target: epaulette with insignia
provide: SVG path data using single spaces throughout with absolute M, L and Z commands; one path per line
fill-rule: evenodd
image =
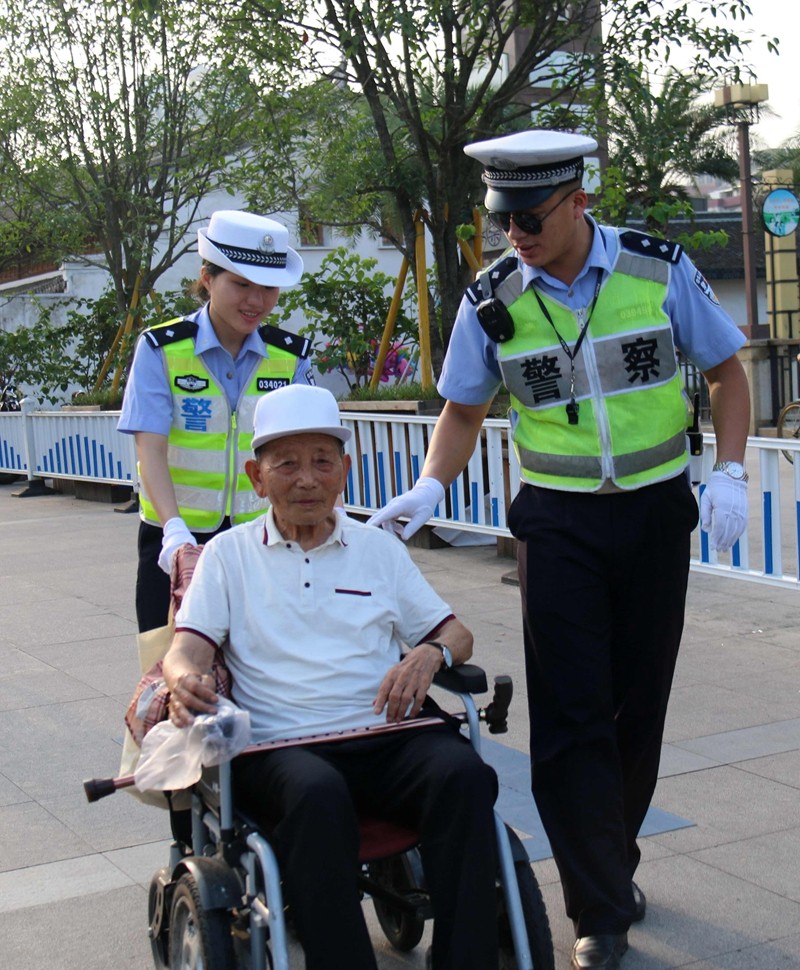
M 185 339 L 194 337 L 198 329 L 197 323 L 186 318 L 177 318 L 163 324 L 150 328 L 144 332 L 145 339 L 154 347 L 161 347 Z
M 265 343 L 287 351 L 302 359 L 308 358 L 312 346 L 310 339 L 270 325 L 266 324 L 259 328 L 259 334 Z
M 670 263 L 678 263 L 683 252 L 683 248 L 680 244 L 658 237 L 649 235 L 633 230 L 627 230 L 619 233 L 619 241 L 623 247 L 635 253 L 660 259 Z
M 518 267 L 517 256 L 505 254 L 480 273 L 476 279 L 466 290 L 465 294 L 472 304 L 476 304 L 492 296 L 503 281 Z

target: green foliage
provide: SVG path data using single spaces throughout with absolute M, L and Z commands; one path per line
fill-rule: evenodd
M 281 295 L 281 302 L 275 313 L 277 321 L 284 321 L 295 311 L 301 311 L 307 322 L 300 332 L 315 338 L 313 363 L 321 373 L 337 371 L 345 378 L 349 388 L 362 386 L 369 381 L 391 303 L 393 279 L 375 268 L 377 261 L 372 258 L 363 258 L 341 246 L 326 256 L 317 275 L 306 274 L 298 286 Z M 416 341 L 416 324 L 401 306 L 395 325 L 394 342 Z
M 733 182 L 738 176 L 738 159 L 724 111 L 699 99 L 710 90 L 710 77 L 695 73 L 688 75 L 669 68 L 661 79 L 652 76 L 642 65 L 618 61 L 607 113 L 609 140 L 609 167 L 603 178 L 603 192 L 600 208 L 610 220 L 622 224 L 628 216 L 643 218 L 650 231 L 666 228 L 670 219 L 691 211 L 689 187 L 696 176 L 707 175 Z
M 374 389 L 367 385 L 356 387 L 351 390 L 347 399 L 353 401 L 388 400 L 439 400 L 439 395 L 435 387 L 425 388 L 418 381 L 400 384 L 382 385 Z
M 109 289 L 96 299 L 81 299 L 69 304 L 64 324 L 58 325 L 53 320 L 55 304 L 39 305 L 39 316 L 33 325 L 12 331 L 0 330 L 0 386 L 28 387 L 35 398 L 47 404 L 65 403 L 76 390 L 83 403 L 119 403 L 124 385 L 113 395 L 110 388 L 111 376 L 119 363 L 126 364 L 130 357 L 136 336 L 147 327 L 182 314 L 192 308 L 184 294 L 169 293 L 157 298 L 158 308 L 148 300 L 136 315 L 130 337 L 120 342 L 115 352 L 105 385 L 95 391 L 95 385 L 120 327 L 125 321 L 125 313 L 118 310 L 113 290 Z

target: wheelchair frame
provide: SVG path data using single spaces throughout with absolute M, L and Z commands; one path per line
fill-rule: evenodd
M 171 846 L 169 864 L 153 874 L 148 899 L 149 934 L 156 970 L 190 970 L 199 964 L 193 957 L 193 948 L 201 945 L 220 954 L 219 965 L 208 956 L 201 965 L 208 970 L 244 966 L 251 970 L 289 970 L 288 937 L 279 865 L 269 841 L 233 804 L 230 762 L 204 771 L 192 794 L 192 855 L 185 855 L 179 842 Z M 498 879 L 513 947 L 516 970 L 553 970 L 553 946 L 544 904 L 524 846 L 494 810 L 498 858 Z M 497 678 L 494 700 L 480 711 L 470 695 L 487 691 L 484 670 L 468 664 L 438 673 L 433 683 L 460 698 L 465 712 L 454 716 L 467 726 L 469 741 L 480 755 L 480 720 L 487 722 L 491 733 L 506 731 L 505 719 L 512 691 L 510 678 Z M 379 906 L 419 922 L 431 915 L 416 847 L 394 858 L 403 860 L 408 885 L 399 893 L 370 879 L 371 860 L 362 864 L 361 891 L 371 896 L 381 925 L 391 944 L 400 949 L 413 949 L 423 932 L 413 927 L 409 938 L 397 939 L 387 929 Z M 528 870 L 525 905 L 518 882 L 517 867 Z M 181 938 L 175 937 L 176 897 Z M 198 943 L 200 934 L 216 937 Z M 531 951 L 538 953 L 535 965 Z

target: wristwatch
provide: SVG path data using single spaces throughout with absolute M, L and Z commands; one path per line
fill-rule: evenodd
M 713 473 L 719 471 L 724 473 L 735 480 L 746 482 L 750 479 L 742 463 L 731 461 L 721 461 L 714 464 L 712 468 Z
M 433 646 L 441 651 L 443 659 L 443 664 L 444 668 L 449 669 L 453 667 L 453 657 L 448 647 L 444 644 L 438 641 L 426 640 L 424 644 Z

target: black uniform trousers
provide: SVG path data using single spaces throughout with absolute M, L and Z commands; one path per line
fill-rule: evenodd
M 138 627 L 140 633 L 166 625 L 168 620 L 170 593 L 170 578 L 158 565 L 163 536 L 163 529 L 140 520 L 138 539 L 138 565 L 135 600 Z M 204 543 L 217 534 L 230 528 L 230 520 L 227 516 L 220 527 L 213 533 L 192 533 L 199 544 Z
M 635 841 L 655 789 L 665 717 L 683 625 L 691 532 L 698 522 L 697 504 L 683 473 L 674 479 L 628 492 L 601 494 L 570 493 L 524 485 L 510 509 L 509 526 L 517 539 L 530 722 L 532 791 L 561 876 L 566 909 L 578 936 L 627 931 L 635 911 L 630 883 L 641 855 Z
M 433 966 L 437 970 L 496 970 L 498 963 L 495 878 L 497 873 L 493 807 L 497 792 L 497 775 L 450 725 L 308 747 L 292 747 L 239 758 L 234 763 L 234 789 L 238 804 L 268 832 L 281 867 L 285 893 L 305 952 L 307 970 L 377 970 L 357 887 L 359 837 L 356 812 L 389 819 L 416 829 L 420 835 L 420 851 L 434 911 Z

